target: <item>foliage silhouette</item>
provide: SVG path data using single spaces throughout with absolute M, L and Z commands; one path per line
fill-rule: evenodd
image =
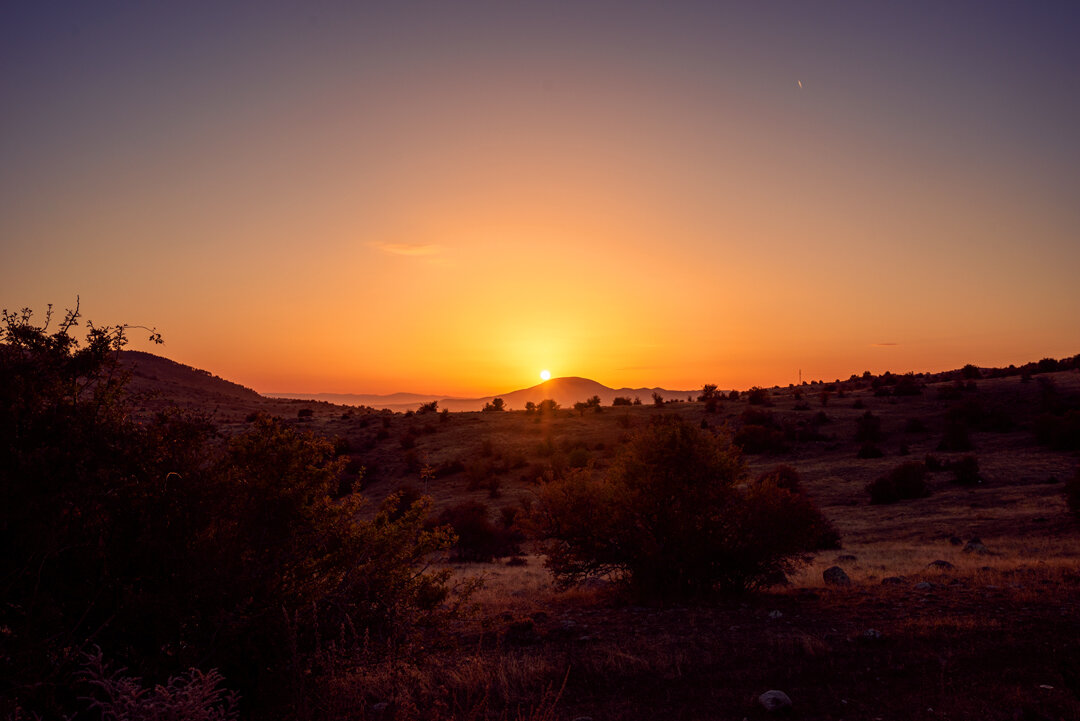
M 3 314 L 0 342 L 0 573 L 4 590 L 0 626 L 7 630 L 0 672 L 17 694 L 13 702 L 44 716 L 70 716 L 80 656 L 92 642 L 139 675 L 166 678 L 211 663 L 252 703 L 282 709 L 304 696 L 302 666 L 325 650 L 317 629 L 353 628 L 348 640 L 335 641 L 336 653 L 403 642 L 418 625 L 442 613 L 438 607 L 447 596 L 446 574 L 419 570 L 425 556 L 453 541 L 449 530 L 424 526 L 431 502 L 424 498 L 403 509 L 394 497 L 369 520 L 358 520 L 363 499 L 353 494 L 336 500 L 346 456 L 337 457 L 333 443 L 259 415 L 245 432 L 222 444 L 206 419 L 173 411 L 139 423 L 131 417 L 118 352 L 126 344 L 125 326 L 89 327 L 83 345 L 73 335 L 79 314 L 69 310 L 55 331 L 34 325 L 30 311 Z
M 822 516 L 808 499 L 772 483 L 745 483 L 745 470 L 738 452 L 728 441 L 676 418 L 662 417 L 633 437 L 600 480 L 581 470 L 543 487 L 537 521 L 547 539 L 548 566 L 561 584 L 568 585 L 596 575 L 618 574 L 638 596 L 680 598 L 706 595 L 718 590 L 742 590 L 762 587 L 798 567 L 821 541 Z

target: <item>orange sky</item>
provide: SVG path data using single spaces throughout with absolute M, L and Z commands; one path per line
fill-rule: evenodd
M 884 17 L 858 5 L 824 18 L 793 5 L 792 15 L 687 4 L 680 12 L 630 5 L 615 16 L 555 3 L 548 9 L 407 12 L 342 10 L 312 16 L 282 4 L 232 12 L 131 7 L 97 15 L 85 8 L 66 18 L 8 17 L 0 90 L 11 99 L 0 123 L 0 306 L 72 305 L 78 293 L 88 319 L 155 325 L 167 343 L 154 351 L 267 392 L 427 392 L 476 397 L 533 385 L 540 371 L 589 377 L 610 386 L 749 387 L 870 371 L 942 370 L 966 364 L 1001 365 L 1080 353 L 1080 161 L 1075 49 L 1053 14 L 1013 17 L 1018 9 L 1002 4 L 973 25 L 963 12 Z

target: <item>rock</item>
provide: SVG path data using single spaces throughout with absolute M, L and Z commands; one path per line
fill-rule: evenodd
M 918 590 L 925 591 L 933 590 L 934 586 L 932 583 L 924 582 L 920 582 L 915 585 L 914 589 Z
M 906 579 L 902 577 L 894 576 L 883 578 L 880 585 L 901 585 L 905 583 Z
M 771 619 L 777 619 L 782 618 L 784 614 L 778 610 L 774 610 L 769 613 L 768 616 Z
M 380 702 L 375 704 L 371 707 L 373 711 L 377 713 L 381 713 L 387 710 L 389 706 L 389 702 Z
M 928 568 L 933 568 L 941 570 L 950 570 L 954 569 L 954 565 L 947 561 L 938 559 L 928 564 Z
M 851 580 L 844 570 L 838 566 L 834 566 L 827 569 L 823 572 L 823 579 L 827 585 L 847 586 L 851 586 Z
M 853 562 L 857 561 L 857 556 L 850 554 L 845 554 L 837 557 L 835 560 L 837 563 L 848 562 Z
M 957 536 L 953 536 L 949 538 L 949 543 L 954 546 L 959 546 L 963 544 L 963 542 L 961 538 Z
M 761 695 L 758 700 L 762 707 L 770 713 L 782 711 L 789 709 L 794 705 L 788 695 L 782 691 L 778 690 L 769 690 Z
M 875 642 L 883 640 L 883 634 L 876 629 L 870 628 L 861 634 L 860 639 L 865 642 Z
M 965 553 L 974 553 L 980 555 L 989 555 L 990 553 L 989 549 L 983 544 L 980 542 L 973 541 L 967 543 L 962 550 Z

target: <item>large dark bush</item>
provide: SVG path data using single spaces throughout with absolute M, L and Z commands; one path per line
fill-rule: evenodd
M 455 547 L 455 558 L 462 561 L 490 561 L 497 557 L 504 557 L 519 553 L 522 536 L 517 530 L 509 525 L 497 526 L 491 521 L 489 507 L 482 502 L 470 501 L 458 504 L 444 510 L 438 517 L 438 523 L 452 528 L 457 536 L 457 543 Z
M 886 504 L 904 500 L 920 498 L 929 495 L 929 490 L 926 483 L 926 466 L 919 462 L 907 462 L 895 468 L 866 485 L 866 489 L 870 496 L 872 504 Z
M 538 521 L 547 540 L 548 566 L 561 583 L 573 583 L 592 575 L 617 574 L 637 595 L 657 597 L 686 597 L 706 594 L 718 589 L 746 589 L 765 586 L 781 574 L 791 571 L 806 559 L 806 554 L 822 543 L 822 516 L 808 499 L 772 483 L 745 483 L 745 470 L 737 451 L 728 441 L 676 418 L 662 418 L 633 437 L 600 480 L 581 470 L 543 488 Z
M 0 668 L 8 701 L 44 717 L 65 717 L 80 706 L 73 690 L 83 655 L 97 644 L 109 658 L 143 676 L 165 679 L 194 667 L 220 667 L 228 685 L 246 697 L 248 715 L 264 705 L 280 712 L 305 694 L 303 667 L 321 655 L 318 629 L 355 629 L 335 642 L 336 652 L 346 652 L 350 643 L 370 653 L 381 641 L 400 640 L 444 600 L 446 575 L 418 572 L 420 560 L 451 540 L 448 531 L 424 529 L 429 502 L 418 501 L 391 518 L 389 505 L 369 520 L 359 520 L 360 497 L 354 494 L 335 501 L 345 457 L 337 458 L 333 444 L 265 417 L 254 418 L 251 429 L 222 444 L 207 421 L 175 412 L 137 423 L 129 414 L 118 353 L 125 343 L 125 327 L 90 327 L 83 345 L 73 336 L 79 313 L 71 311 L 54 331 L 33 325 L 30 312 L 4 313 L 0 339 L 0 578 L 3 582 L 0 627 L 4 629 Z

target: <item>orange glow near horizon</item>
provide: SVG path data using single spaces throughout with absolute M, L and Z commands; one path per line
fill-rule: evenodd
M 428 393 L 476 398 L 536 385 L 536 364 L 615 387 L 744 388 L 875 373 L 1002 365 L 1080 353 L 1080 217 L 1074 195 L 1080 184 L 1080 155 L 1074 131 L 1080 100 L 1060 90 L 1075 73 L 1075 43 L 1040 41 L 1038 53 L 1019 51 L 1007 17 L 967 34 L 967 18 L 943 7 L 937 20 L 957 33 L 936 33 L 919 13 L 857 6 L 826 22 L 800 3 L 778 14 L 747 7 L 665 9 L 628 4 L 616 18 L 598 8 L 432 8 L 421 14 L 363 8 L 303 18 L 270 2 L 256 15 L 205 19 L 188 7 L 132 8 L 89 21 L 77 38 L 48 18 L 11 36 L 0 90 L 10 101 L 0 128 L 6 165 L 0 175 L 0 307 L 70 306 L 79 294 L 86 319 L 156 326 L 166 346 L 131 344 L 266 392 Z M 172 26 L 203 28 L 200 44 L 168 33 L 147 44 L 136 38 Z

